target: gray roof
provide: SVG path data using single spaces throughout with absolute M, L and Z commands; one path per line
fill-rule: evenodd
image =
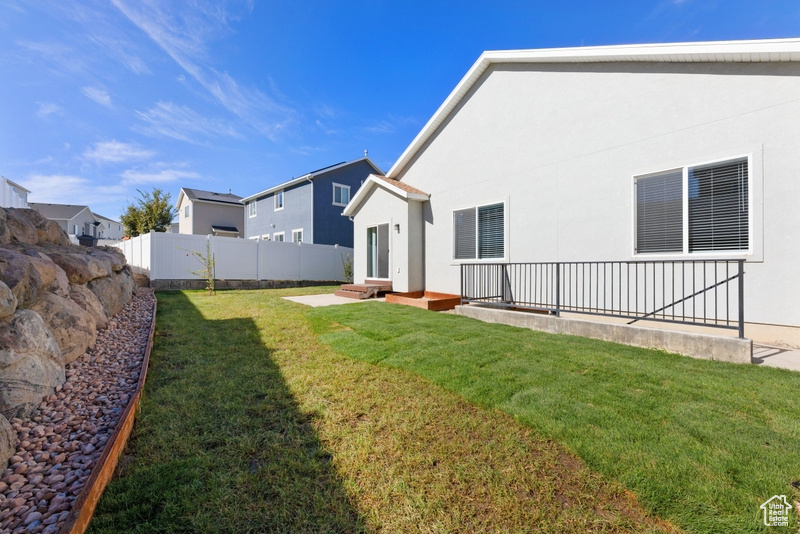
M 103 219 L 103 220 L 119 224 L 119 221 L 115 220 L 93 212 L 94 216 L 99 219 Z
M 220 193 L 196 189 L 184 188 L 182 190 L 190 200 L 194 201 L 196 200 L 212 202 L 227 203 L 237 205 L 241 205 L 240 201 L 243 197 L 229 193 Z
M 350 165 L 365 161 L 380 175 L 384 173 L 366 156 L 349 162 L 342 162 L 325 167 L 300 176 L 244 198 L 241 202 L 246 202 L 253 199 L 268 195 L 275 192 L 305 181 L 314 179 L 327 173 Z
M 36 203 L 28 202 L 29 207 L 38 211 L 47 218 L 53 220 L 70 220 L 84 210 L 89 206 L 81 205 L 49 204 L 50 203 Z

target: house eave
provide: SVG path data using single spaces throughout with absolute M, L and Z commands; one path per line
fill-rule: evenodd
M 295 178 L 262 191 L 242 199 L 239 201 L 244 204 L 252 200 L 261 198 L 301 183 L 305 181 L 311 181 L 316 178 L 343 167 L 357 163 L 361 161 L 365 161 L 378 173 L 383 172 L 366 156 L 361 158 L 329 167 L 317 172 L 308 173 L 302 176 Z
M 353 216 L 358 210 L 360 206 L 364 201 L 371 190 L 375 187 L 381 187 L 406 200 L 422 202 L 429 201 L 430 194 L 425 194 L 406 191 L 372 175 L 371 174 L 358 190 L 344 209 L 341 215 L 348 216 Z
M 800 62 L 800 38 L 784 39 L 697 42 L 689 43 L 671 43 L 565 48 L 498 51 L 485 51 L 479 58 L 425 125 L 387 173 L 386 177 L 396 179 L 489 67 L 495 64 L 516 63 L 594 63 L 627 62 L 694 63 L 721 62 L 736 63 L 765 62 Z

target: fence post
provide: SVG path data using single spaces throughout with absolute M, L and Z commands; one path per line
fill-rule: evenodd
M 739 259 L 738 262 L 739 266 L 738 283 L 738 294 L 739 316 L 739 338 L 744 338 L 744 260 Z
M 561 263 L 555 263 L 555 290 L 556 304 L 555 315 L 558 316 L 560 315 L 560 270 Z

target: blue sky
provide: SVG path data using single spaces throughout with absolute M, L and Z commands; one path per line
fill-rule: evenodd
M 666 0 L 662 1 L 485 1 L 297 1 L 279 2 L 189 0 L 27 1 L 0 0 L 0 174 L 31 189 L 30 202 L 88 204 L 94 211 L 116 219 L 140 191 L 160 187 L 176 199 L 182 186 L 247 196 L 321 167 L 362 157 L 365 151 L 386 172 L 484 50 L 793 37 L 800 35 L 800 3 L 793 1 Z

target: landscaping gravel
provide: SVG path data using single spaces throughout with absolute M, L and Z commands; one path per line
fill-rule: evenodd
M 104 449 L 136 388 L 149 337 L 155 301 L 152 289 L 139 288 L 131 301 L 98 334 L 96 345 L 66 367 L 66 382 L 40 404 L 29 420 L 14 419 L 10 421 L 18 437 L 17 451 L 0 477 L 0 533 L 28 532 L 52 534 L 61 529 Z

